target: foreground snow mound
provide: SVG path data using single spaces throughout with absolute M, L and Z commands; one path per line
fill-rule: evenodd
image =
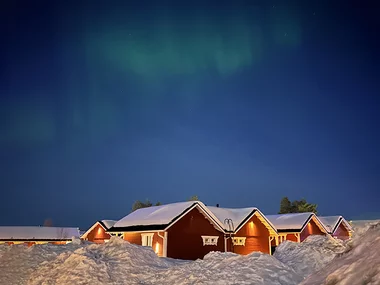
M 205 256 L 203 260 L 199 260 L 170 268 L 167 272 L 167 276 L 160 276 L 155 284 L 176 284 L 180 285 L 195 284 L 217 284 L 219 285 L 230 284 L 281 285 L 292 285 L 297 284 L 303 279 L 290 268 L 270 255 L 264 254 L 258 252 L 244 256 L 231 253 L 212 252 Z
M 357 220 L 351 222 L 351 225 L 354 231 L 353 232 L 353 238 L 361 236 L 366 233 L 369 228 L 379 223 L 380 223 L 380 220 Z
M 166 258 L 159 258 L 151 248 L 138 246 L 116 238 L 105 244 L 97 244 L 85 245 L 72 252 L 64 252 L 51 262 L 43 263 L 36 271 L 31 274 L 28 284 L 32 285 L 43 284 L 174 284 L 178 285 L 189 284 L 240 284 L 291 285 L 298 284 L 302 279 L 293 270 L 270 255 L 255 253 L 245 256 L 229 253 L 214 252 L 205 256 L 204 260 L 190 261 L 175 260 Z
M 274 254 L 274 257 L 294 269 L 299 276 L 305 277 L 319 270 L 334 259 L 337 254 L 344 252 L 346 248 L 343 242 L 329 236 L 316 235 L 310 236 L 301 243 L 289 241 L 282 242 L 277 248 Z
M 70 244 L 65 246 L 59 245 L 35 245 L 31 247 L 21 244 L 19 245 L 0 245 L 0 284 L 26 284 L 27 281 L 31 273 L 43 263 L 46 263 L 55 259 L 59 255 L 64 252 L 73 252 L 78 246 Z
M 380 222 L 370 226 L 365 234 L 355 236 L 351 242 L 350 242 L 346 252 L 340 255 L 331 263 L 320 271 L 312 275 L 301 284 L 306 285 L 317 285 L 356 284 L 363 284 L 380 285 Z
M 83 246 L 72 252 L 65 252 L 59 255 L 54 261 L 44 264 L 35 272 L 31 274 L 28 284 L 147 284 L 141 283 L 141 279 L 149 278 L 154 278 L 155 271 L 166 269 L 173 263 L 168 260 L 160 258 L 153 252 L 152 248 L 138 246 L 129 243 L 118 238 L 112 238 L 109 243 L 103 244 L 94 244 Z

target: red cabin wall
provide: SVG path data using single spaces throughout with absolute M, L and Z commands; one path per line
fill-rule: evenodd
M 107 233 L 106 232 L 103 227 L 98 224 L 98 225 L 93 228 L 88 234 L 87 236 L 87 240 L 96 243 L 104 243 L 104 240 L 107 240 L 111 238 L 111 236 Z
M 295 234 L 287 234 L 286 239 L 286 240 L 296 242 L 298 242 L 298 239 Z
M 124 235 L 124 240 L 125 240 L 131 243 L 139 245 L 142 245 L 142 242 L 141 233 L 129 233 L 125 232 Z
M 233 252 L 244 255 L 249 254 L 255 251 L 259 251 L 265 253 L 270 253 L 269 242 L 269 238 L 270 234 L 269 231 L 264 224 L 260 221 L 255 214 L 235 235 L 237 237 L 246 237 L 245 246 L 237 245 L 233 246 Z
M 168 229 L 168 237 L 167 256 L 173 258 L 191 260 L 195 260 L 199 258 L 202 258 L 211 251 L 220 251 L 224 252 L 224 233 L 221 232 L 215 229 L 213 224 L 211 224 L 209 220 L 196 208 L 194 208 Z M 217 245 L 203 245 L 202 235 L 207 236 L 218 236 Z
M 341 223 L 334 233 L 333 236 L 337 238 L 342 240 L 346 240 L 350 238 L 349 233 L 349 231 L 344 227 L 342 223 Z
M 142 245 L 142 238 L 141 234 L 147 234 L 152 233 L 152 232 L 139 232 L 131 233 L 125 232 L 124 235 L 124 240 L 137 245 Z M 153 234 L 152 247 L 152 248 L 158 256 L 162 256 L 163 254 L 163 239 L 159 236 L 157 232 L 153 232 L 154 236 Z M 164 232 L 160 232 L 160 236 L 164 236 Z
M 308 224 L 307 224 L 302 232 L 301 231 L 300 240 L 301 242 L 307 238 L 308 236 L 313 235 L 324 235 L 326 234 L 322 232 L 317 225 L 314 220 L 310 220 Z

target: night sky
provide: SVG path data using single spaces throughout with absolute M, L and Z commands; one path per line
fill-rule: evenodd
M 40 225 L 49 217 L 55 225 L 87 228 L 98 219 L 118 219 L 128 214 L 134 201 L 148 199 L 154 202 L 168 203 L 182 201 L 196 194 L 205 204 L 227 207 L 255 206 L 267 214 L 278 213 L 280 200 L 284 195 L 294 200 L 303 198 L 318 205 L 319 213 L 324 215 L 341 214 L 348 218 L 380 218 L 380 133 L 380 46 L 377 42 L 380 24 L 376 1 L 357 1 L 356 6 L 346 1 L 251 1 L 124 1 L 5 1 L 0 8 L 1 43 L 0 48 L 0 225 Z

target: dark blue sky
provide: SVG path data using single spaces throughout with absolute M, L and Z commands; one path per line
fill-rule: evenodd
M 114 0 L 111 7 L 103 1 L 81 1 L 74 5 L 48 2 L 13 1 L 1 11 L 0 84 L 0 186 L 1 192 L 0 225 L 37 225 L 50 217 L 56 225 L 88 227 L 98 219 L 117 219 L 129 214 L 133 201 L 147 199 L 167 203 L 185 200 L 194 194 L 207 204 L 229 207 L 257 206 L 266 214 L 277 213 L 280 199 L 285 196 L 317 203 L 320 215 L 342 214 L 349 218 L 380 218 L 379 200 L 380 136 L 378 131 L 380 99 L 380 45 L 376 41 L 380 21 L 373 1 L 364 1 L 358 6 L 318 1 L 233 1 L 203 2 L 172 5 L 167 1 L 158 6 L 146 1 L 121 5 Z

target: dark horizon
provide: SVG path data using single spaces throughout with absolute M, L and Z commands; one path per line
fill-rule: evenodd
M 304 198 L 311 203 L 317 203 L 320 215 L 342 215 L 349 220 L 380 218 L 379 200 L 380 138 L 378 127 L 380 119 L 380 47 L 377 36 L 380 25 L 375 2 L 365 1 L 358 6 L 313 0 L 306 3 L 302 1 L 276 1 L 192 2 L 155 4 L 151 1 L 128 4 L 120 0 L 106 5 L 100 1 L 80 1 L 66 4 L 43 1 L 36 3 L 17 1 L 5 4 L 0 21 L 3 28 L 0 58 L 0 187 L 3 191 L 0 212 L 0 225 L 42 225 L 45 219 L 51 219 L 56 226 L 75 226 L 86 229 L 97 220 L 121 218 L 129 213 L 135 200 L 167 203 L 183 201 L 196 194 L 204 204 L 225 207 L 257 207 L 265 214 L 277 214 L 282 196 L 288 196 L 292 200 Z

